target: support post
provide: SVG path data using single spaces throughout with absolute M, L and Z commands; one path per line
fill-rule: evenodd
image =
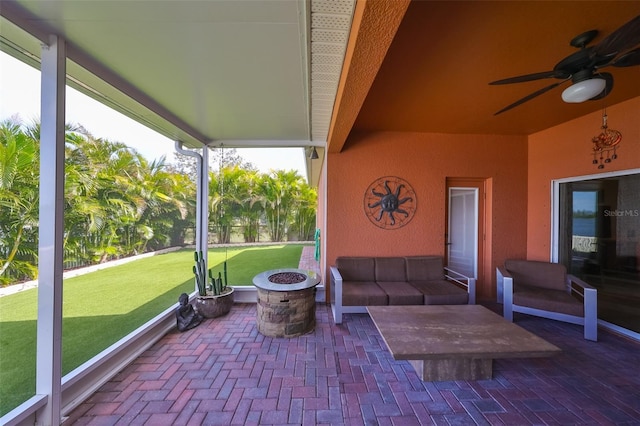
M 199 171 L 200 180 L 198 183 L 200 190 L 200 195 L 198 199 L 198 204 L 196 208 L 200 212 L 200 216 L 196 231 L 197 231 L 198 239 L 195 244 L 200 247 L 199 250 L 202 250 L 205 261 L 205 267 L 208 268 L 208 237 L 209 197 L 209 150 L 207 146 L 203 146 L 202 151 L 202 160 L 200 163 L 201 168 Z
M 50 36 L 50 43 L 42 47 L 41 64 L 41 103 L 39 229 L 38 254 L 38 302 L 36 380 L 36 394 L 48 396 L 47 404 L 37 412 L 37 425 L 60 425 L 61 417 L 62 319 L 64 203 L 65 107 L 66 57 L 65 40 L 57 36 Z

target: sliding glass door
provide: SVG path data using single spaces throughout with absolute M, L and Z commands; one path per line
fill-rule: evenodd
M 565 265 L 570 273 L 577 276 L 598 289 L 598 303 L 599 319 L 635 332 L 640 334 L 640 174 L 632 174 L 558 183 L 557 189 L 558 193 L 557 230 L 557 257 L 559 262 Z

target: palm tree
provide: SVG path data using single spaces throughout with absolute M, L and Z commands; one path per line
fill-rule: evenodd
M 136 247 L 137 251 L 146 251 L 147 245 L 152 239 L 157 241 L 157 245 L 167 246 L 170 241 L 170 230 L 173 224 L 167 214 L 173 212 L 174 216 L 182 220 L 187 218 L 189 205 L 187 198 L 191 191 L 187 189 L 193 186 L 188 179 L 182 179 L 176 174 L 170 173 L 163 157 L 159 160 L 155 160 L 150 163 L 140 155 L 137 155 L 138 166 L 137 171 L 138 175 L 133 190 L 136 196 L 131 198 L 136 202 L 137 216 L 136 229 L 138 240 L 143 245 Z
M 260 219 L 262 215 L 262 211 L 260 203 L 261 198 L 259 186 L 260 180 L 260 176 L 258 172 L 254 170 L 245 170 L 239 182 L 238 189 L 239 193 L 237 197 L 240 201 L 239 219 L 242 226 L 244 242 L 255 242 L 259 239 L 260 225 Z
M 242 201 L 239 188 L 242 186 L 242 178 L 244 171 L 238 166 L 228 166 L 223 168 L 216 173 L 210 173 L 211 184 L 210 185 L 210 218 L 214 225 L 218 243 L 229 243 L 231 239 L 232 226 L 240 214 L 242 207 Z
M 304 181 L 297 189 L 295 201 L 294 214 L 294 221 L 292 225 L 297 234 L 298 241 L 307 241 L 312 240 L 314 235 L 316 222 L 317 197 L 317 193 L 316 189 L 311 187 Z
M 68 227 L 70 236 L 74 236 L 75 240 L 67 239 L 68 246 L 83 244 L 88 245 L 86 251 L 93 259 L 101 262 L 112 256 L 130 255 L 145 252 L 150 243 L 155 247 L 164 247 L 170 243 L 172 230 L 176 221 L 184 221 L 187 217 L 194 188 L 188 177 L 170 171 L 163 158 L 150 162 L 138 153 L 123 144 L 99 139 L 86 132 L 68 143 L 67 161 Z
M 66 167 L 67 176 L 66 180 L 65 232 L 66 251 L 81 247 L 86 257 L 92 261 L 104 262 L 112 256 L 124 255 L 127 250 L 122 250 L 121 241 L 127 239 L 128 226 L 134 221 L 136 211 L 134 203 L 129 199 L 130 179 L 135 157 L 124 144 L 105 141 L 94 137 L 86 131 L 67 138 Z
M 20 122 L 8 120 L 0 123 L 0 207 L 1 211 L 0 220 L 0 283 L 6 283 L 11 281 L 11 277 L 18 278 L 34 278 L 37 274 L 34 260 L 37 252 L 35 244 L 37 231 L 39 195 L 38 190 L 38 174 L 39 154 L 37 141 L 21 130 Z
M 260 183 L 261 193 L 262 198 L 261 201 L 264 211 L 271 240 L 276 242 L 283 241 L 290 222 L 297 190 L 303 178 L 296 172 L 279 170 L 263 176 Z

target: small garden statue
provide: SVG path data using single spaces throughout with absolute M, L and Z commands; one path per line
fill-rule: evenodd
M 196 312 L 192 305 L 189 302 L 189 297 L 186 293 L 182 293 L 179 297 L 179 306 L 176 310 L 176 314 L 177 326 L 178 330 L 182 332 L 193 328 L 200 324 L 204 318 Z

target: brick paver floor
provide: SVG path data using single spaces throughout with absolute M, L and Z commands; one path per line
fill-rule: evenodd
M 299 268 L 305 270 L 313 270 L 320 274 L 320 268 L 318 263 L 315 258 L 315 246 L 304 246 L 301 253 L 301 257 L 299 263 Z
M 85 425 L 246 425 L 255 424 L 406 425 L 429 424 L 447 425 L 488 424 L 520 425 L 537 424 L 562 425 L 579 424 L 640 425 L 640 345 L 602 330 L 597 343 L 584 340 L 579 326 L 524 315 L 516 316 L 517 324 L 543 337 L 563 350 L 561 355 L 551 358 L 496 360 L 493 380 L 438 382 L 422 382 L 407 361 L 394 361 L 367 314 L 345 315 L 343 324 L 335 325 L 329 308 L 323 304 L 317 305 L 317 325 L 314 332 L 298 338 L 267 338 L 257 332 L 255 323 L 256 307 L 252 304 L 236 304 L 226 317 L 207 320 L 195 329 L 182 333 L 176 331 L 169 333 L 74 411 L 66 424 Z

